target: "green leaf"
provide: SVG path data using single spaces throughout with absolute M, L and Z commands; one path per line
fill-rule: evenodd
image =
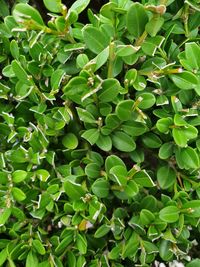
M 13 15 L 15 20 L 19 23 L 21 23 L 25 20 L 31 20 L 40 26 L 44 26 L 44 23 L 42 18 L 40 14 L 36 9 L 31 6 L 27 4 L 21 3 L 20 3 L 16 5 L 13 11 Z
M 156 134 L 152 133 L 148 133 L 142 136 L 142 140 L 146 147 L 153 148 L 158 148 L 162 145 L 162 141 L 161 140 Z
M 5 209 L 1 209 L 0 212 L 0 226 L 3 226 L 8 220 L 11 214 L 11 208 L 3 208 Z
M 76 238 L 76 246 L 80 253 L 82 254 L 86 254 L 87 250 L 87 240 L 85 236 L 86 235 L 80 234 L 78 234 Z
M 40 240 L 38 239 L 34 239 L 32 242 L 33 246 L 37 252 L 41 255 L 45 255 L 46 252 L 44 247 Z
M 130 7 L 127 13 L 126 20 L 126 25 L 128 30 L 130 34 L 132 34 L 134 38 L 137 38 L 141 36 L 145 29 L 145 27 L 148 21 L 148 16 L 144 8 L 144 6 L 139 3 L 133 3 Z
M 91 113 L 84 109 L 77 107 L 76 109 L 80 120 L 87 123 L 95 123 L 96 121 L 94 117 Z
M 117 183 L 121 186 L 125 186 L 127 183 L 127 178 L 128 174 L 126 168 L 124 166 L 118 165 L 113 167 L 112 167 L 109 172 L 111 175 L 112 180 L 116 182 Z
M 26 261 L 26 267 L 38 267 L 38 263 L 39 265 L 38 260 L 38 259 L 35 253 L 31 250 L 30 250 L 27 256 Z
M 187 71 L 183 71 L 183 72 L 178 74 L 174 74 L 170 75 L 170 77 L 176 86 L 181 89 L 186 90 L 192 89 L 196 87 L 198 84 L 198 80 L 196 76 L 192 73 Z
M 66 193 L 70 199 L 71 198 L 73 200 L 78 200 L 85 195 L 85 191 L 81 185 L 69 180 L 67 180 L 64 184 L 64 188 Z
M 116 49 L 116 55 L 121 57 L 128 56 L 129 56 L 136 53 L 139 49 L 140 47 L 135 46 L 131 45 L 118 45 Z
M 114 147 L 120 151 L 126 152 L 130 152 L 134 150 L 135 150 L 136 146 L 135 141 L 130 136 L 125 133 L 118 131 L 116 131 L 112 136 L 112 142 Z
M 66 251 L 66 249 L 70 244 L 73 240 L 74 239 L 73 236 L 73 231 L 68 231 L 65 235 L 65 237 L 58 245 L 55 250 L 56 255 L 58 255 L 62 254 L 65 249 Z
M 104 50 L 109 44 L 110 40 L 109 37 L 102 33 L 98 28 L 88 25 L 86 25 L 83 29 L 83 34 L 84 42 L 85 42 L 87 47 L 94 53 L 97 54 Z
M 151 37 L 152 37 L 156 36 L 158 32 L 159 32 L 162 27 L 162 26 L 164 23 L 164 18 L 159 16 L 160 17 L 156 17 L 152 16 L 154 17 L 146 24 L 145 29 Z
M 162 240 L 159 247 L 159 253 L 161 258 L 165 261 L 170 261 L 173 257 L 173 252 L 170 250 L 172 250 L 171 246 L 171 242 L 170 242 L 166 240 Z
M 88 175 L 88 177 L 92 178 L 96 178 L 100 177 L 100 175 L 101 167 L 96 163 L 90 163 L 86 166 L 85 171 L 86 175 Z
M 132 117 L 133 110 L 134 108 L 134 103 L 136 103 L 132 100 L 124 100 L 120 102 L 119 102 L 117 106 L 116 107 L 116 113 L 119 119 L 123 121 L 130 120 Z
M 139 108 L 142 109 L 148 109 L 150 108 L 155 104 L 156 100 L 155 96 L 151 93 L 142 93 L 138 95 L 138 101 L 140 98 L 140 101 L 138 105 Z
M 78 15 L 79 14 L 85 9 L 86 9 L 86 8 L 90 2 L 90 0 L 76 0 L 72 5 L 70 8 L 70 11 L 76 11 Z
M 96 180 L 92 185 L 92 191 L 97 197 L 102 198 L 107 198 L 109 194 L 109 182 L 102 178 L 100 178 Z
M 67 133 L 63 138 L 62 140 L 62 144 L 65 145 L 63 146 L 69 149 L 75 149 L 78 145 L 78 139 L 75 134 L 71 133 Z
M 62 10 L 62 4 L 61 0 L 53 0 L 55 1 L 49 0 L 43 0 L 44 4 L 49 11 L 56 13 L 60 13 Z
M 92 129 L 87 130 L 80 136 L 82 137 L 88 141 L 91 145 L 94 145 L 97 141 L 99 137 L 100 134 L 98 129 L 94 128 Z
M 39 181 L 46 182 L 50 176 L 49 172 L 47 170 L 43 169 L 40 169 L 36 171 L 36 173 L 37 177 L 41 180 Z
M 121 129 L 126 133 L 131 136 L 139 136 L 143 134 L 147 131 L 147 127 L 143 123 L 134 121 L 127 121 L 122 124 Z
M 166 189 L 170 187 L 175 183 L 176 179 L 176 174 L 175 172 L 171 167 L 167 166 L 163 166 L 159 168 L 157 172 L 157 176 L 158 182 L 159 184 L 162 189 Z
M 100 135 L 97 141 L 96 140 L 96 144 L 101 150 L 106 151 L 110 151 L 112 147 L 112 141 L 110 136 L 106 136 L 101 134 Z
M 119 81 L 115 79 L 111 78 L 103 81 L 102 85 L 102 89 L 99 91 L 99 95 L 98 96 L 100 101 L 104 103 L 113 101 L 118 94 L 119 93 L 120 85 Z
M 139 240 L 138 236 L 134 231 L 131 236 L 127 242 L 126 242 L 122 252 L 122 256 L 123 258 L 130 257 L 134 257 L 139 247 Z
M 0 0 L 0 7 L 1 5 L 0 15 L 1 17 L 5 17 L 9 15 L 10 13 L 9 8 L 9 4 L 4 0 Z
M 167 159 L 172 156 L 173 152 L 173 147 L 174 147 L 173 143 L 169 142 L 168 142 L 166 143 L 165 143 L 160 147 L 159 152 L 159 158 L 163 159 Z
M 12 179 L 14 183 L 19 183 L 25 180 L 27 176 L 27 172 L 23 170 L 18 170 L 14 171 L 12 175 Z
M 100 238 L 106 235 L 111 229 L 112 228 L 108 225 L 104 224 L 100 226 L 96 231 L 94 235 L 95 238 Z
M 199 267 L 200 265 L 200 259 L 195 259 L 190 262 L 186 264 L 186 267 Z
M 19 57 L 19 47 L 17 41 L 13 39 L 10 44 L 10 51 L 13 57 L 13 58 L 18 59 Z
M 16 200 L 20 202 L 26 199 L 26 195 L 21 189 L 16 187 L 12 187 L 12 190 L 11 190 L 13 198 Z
M 136 182 L 132 180 L 131 180 L 129 181 L 128 181 L 126 186 L 124 190 L 124 191 L 128 197 L 132 198 L 133 197 L 138 194 L 139 190 L 139 188 Z
M 200 49 L 199 45 L 196 44 L 198 43 L 191 42 L 190 43 L 186 43 L 185 46 L 185 53 L 186 57 L 189 61 L 190 65 L 192 68 L 192 69 L 196 69 L 196 70 L 200 69 Z
M 56 70 L 52 73 L 50 82 L 51 84 L 51 89 L 54 91 L 58 91 L 59 88 L 63 78 L 65 74 L 65 71 L 61 69 L 58 69 Z
M 69 266 L 70 267 L 76 267 L 76 257 L 73 252 L 69 250 L 67 253 L 67 262 Z
M 186 168 L 190 168 L 197 169 L 199 167 L 200 163 L 199 157 L 197 153 L 194 148 L 187 146 L 189 147 L 183 148 L 181 149 L 180 154 L 181 157 L 186 167 Z
M 182 209 L 185 210 L 186 210 L 186 214 L 196 218 L 199 218 L 200 216 L 200 200 L 193 200 L 189 201 L 184 204 L 183 203 Z
M 88 56 L 85 54 L 79 54 L 76 59 L 76 63 L 79 68 L 84 68 L 84 67 L 89 61 Z
M 188 139 L 186 135 L 184 134 L 184 130 L 181 128 L 173 128 L 172 131 L 172 135 L 176 144 L 181 147 L 186 147 L 187 145 Z
M 12 68 L 14 72 L 18 79 L 26 84 L 31 85 L 31 83 L 28 75 L 24 69 L 23 69 L 21 65 L 17 60 L 13 60 L 12 63 Z
M 142 209 L 140 213 L 140 220 L 143 225 L 147 225 L 151 223 L 155 220 L 155 215 L 150 211 L 146 209 Z
M 139 171 L 134 174 L 133 179 L 136 183 L 144 187 L 154 187 L 155 185 L 152 179 L 148 173 L 144 170 L 140 171 Z
M 1 250 L 0 255 L 0 266 L 4 266 L 3 265 L 6 260 L 8 256 L 7 248 L 3 248 L 5 249 Z
M 105 169 L 107 174 L 109 173 L 111 168 L 117 165 L 119 165 L 125 168 L 126 168 L 126 166 L 124 162 L 119 157 L 115 155 L 111 155 L 107 157 L 105 161 Z
M 163 221 L 169 223 L 173 223 L 177 221 L 178 221 L 179 217 L 179 209 L 175 206 L 168 206 L 166 207 L 161 210 L 160 210 L 159 214 L 159 218 Z
M 172 118 L 168 117 L 169 118 L 162 118 L 157 121 L 156 126 L 158 130 L 162 133 L 168 133 L 169 131 L 169 127 L 173 125 L 173 121 Z

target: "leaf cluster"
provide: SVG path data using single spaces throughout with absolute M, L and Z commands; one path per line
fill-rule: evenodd
M 199 38 L 200 8 L 198 0 L 175 1 L 171 0 L 111 0 L 102 5 L 98 14 L 88 7 L 90 0 L 77 0 L 70 6 L 66 6 L 59 0 L 44 0 L 43 2 L 49 13 L 49 22 L 44 21 L 39 11 L 26 1 L 20 1 L 14 6 L 11 15 L 6 1 L 0 0 L 0 62 L 1 66 L 0 101 L 0 266 L 55 267 L 94 267 L 153 266 L 155 261 L 167 263 L 176 259 L 190 267 L 198 266 L 200 204 L 200 51 Z M 79 21 L 80 14 L 87 11 L 88 23 L 84 24 Z

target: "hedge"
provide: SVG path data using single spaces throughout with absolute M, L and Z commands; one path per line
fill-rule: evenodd
M 187 267 L 200 266 L 199 254 L 200 190 L 200 49 L 199 41 L 200 5 L 198 0 L 144 0 L 138 1 L 122 0 L 98 1 L 100 5 L 99 10 L 95 5 L 96 1 L 84 0 L 69 1 L 67 6 L 60 1 L 43 0 L 44 7 L 40 9 L 41 1 L 10 1 L 0 0 L 0 59 L 1 69 L 0 92 L 0 266 L 53 267 L 111 267 L 154 266 L 155 261 L 167 264 L 176 259 Z

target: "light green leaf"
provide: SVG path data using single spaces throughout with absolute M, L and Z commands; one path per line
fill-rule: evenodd
M 44 4 L 48 10 L 52 12 L 59 13 L 62 11 L 62 4 L 61 0 L 53 0 L 55 1 L 49 0 L 43 0 Z
M 50 176 L 49 172 L 46 170 L 44 169 L 40 169 L 36 171 L 36 174 L 39 179 L 43 182 L 46 182 Z
M 150 108 L 155 104 L 156 100 L 155 96 L 151 93 L 143 93 L 139 94 L 137 99 L 140 99 L 141 100 L 138 105 L 139 108 L 142 109 L 148 109 Z
M 12 187 L 12 190 L 11 190 L 13 198 L 16 200 L 20 202 L 26 199 L 26 195 L 21 189 L 16 187 Z
M 144 6 L 139 3 L 133 3 L 129 9 L 127 13 L 126 20 L 127 30 L 128 28 L 129 33 L 133 35 L 133 37 L 137 38 L 141 36 L 145 29 L 145 25 L 147 24 L 148 20 L 148 16 L 144 8 Z
M 90 2 L 90 0 L 76 0 L 72 5 L 70 8 L 71 11 L 76 11 L 78 15 L 79 14 L 85 9 L 86 9 L 86 8 Z
M 11 208 L 3 208 L 5 209 L 1 209 L 0 212 L 0 226 L 3 226 L 8 220 L 11 214 Z
M 12 179 L 14 183 L 19 183 L 25 180 L 27 176 L 27 172 L 23 170 L 18 170 L 14 171 L 12 175 Z
M 76 238 L 76 246 L 80 253 L 82 254 L 86 254 L 87 250 L 87 240 L 84 234 L 78 234 Z
M 100 133 L 98 129 L 94 128 L 87 130 L 80 136 L 85 139 L 92 145 L 94 145 L 97 141 L 100 135 Z
M 186 71 L 183 72 L 178 74 L 174 74 L 170 75 L 170 77 L 176 86 L 181 89 L 187 90 L 195 88 L 198 84 L 198 80 L 196 76 L 193 73 Z
M 73 200 L 78 200 L 85 195 L 85 191 L 81 185 L 76 183 L 69 180 L 68 180 L 64 183 L 64 187 L 65 191 L 69 198 L 71 198 Z
M 89 25 L 86 25 L 83 29 L 83 37 L 85 42 L 87 46 L 93 53 L 97 54 L 104 50 L 109 44 L 110 40 L 109 37 L 102 33 L 99 29 Z
M 133 197 L 138 194 L 139 190 L 139 188 L 137 184 L 134 180 L 129 180 L 131 181 L 128 181 L 126 186 L 124 190 L 124 191 L 128 197 L 132 198 Z
M 184 133 L 184 130 L 181 128 L 173 128 L 172 131 L 172 135 L 176 144 L 181 147 L 186 147 L 187 145 L 188 138 L 187 137 Z
M 28 20 L 32 20 L 37 24 L 40 26 L 44 26 L 44 23 L 42 18 L 40 14 L 36 9 L 31 6 L 27 4 L 21 3 L 19 3 L 14 7 L 13 14 L 14 17 L 17 22 L 22 23 L 22 21 Z
M 104 224 L 100 226 L 96 231 L 94 235 L 95 238 L 100 238 L 104 236 L 110 231 L 111 227 L 108 225 Z
M 151 37 L 152 37 L 156 36 L 158 32 L 159 32 L 162 27 L 162 26 L 164 23 L 164 18 L 159 16 L 160 17 L 156 17 L 152 16 L 154 17 L 146 24 L 145 29 Z
M 30 250 L 27 256 L 26 261 L 26 267 L 38 267 L 38 263 L 39 265 L 38 260 L 38 259 L 35 253 L 31 250 Z
M 152 179 L 148 173 L 144 170 L 140 171 L 139 171 L 134 174 L 133 179 L 136 183 L 144 187 L 154 187 L 155 185 Z
M 169 223 L 173 223 L 177 221 L 178 221 L 179 217 L 179 212 L 180 212 L 178 208 L 175 206 L 168 206 L 166 207 L 161 210 L 160 210 L 159 214 L 159 218 L 165 222 Z
M 198 168 L 200 164 L 200 160 L 198 155 L 196 151 L 191 147 L 187 146 L 189 147 L 183 148 L 181 149 L 180 154 L 181 157 L 186 167 L 186 168 L 190 168 L 197 169 Z

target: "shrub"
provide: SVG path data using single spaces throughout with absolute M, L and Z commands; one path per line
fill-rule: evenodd
M 200 140 L 198 132 L 200 124 L 200 71 L 200 52 L 198 27 L 200 22 L 199 1 L 145 0 L 135 2 L 128 0 L 112 0 L 103 5 L 97 14 L 88 8 L 89 0 L 77 0 L 68 8 L 59 1 L 43 0 L 51 18 L 46 22 L 35 8 L 24 1 L 15 5 L 10 16 L 6 1 L 0 0 L 1 10 L 0 14 L 3 19 L 0 25 L 1 53 L 0 59 L 2 72 L 0 87 L 0 232 L 0 266 L 9 266 L 46 267 L 50 266 L 89 267 L 152 266 L 156 260 L 165 263 L 177 259 L 190 267 L 199 266 L 199 251 L 200 185 L 199 181 L 200 157 Z M 88 22 L 86 26 L 77 19 L 83 11 L 88 14 Z

